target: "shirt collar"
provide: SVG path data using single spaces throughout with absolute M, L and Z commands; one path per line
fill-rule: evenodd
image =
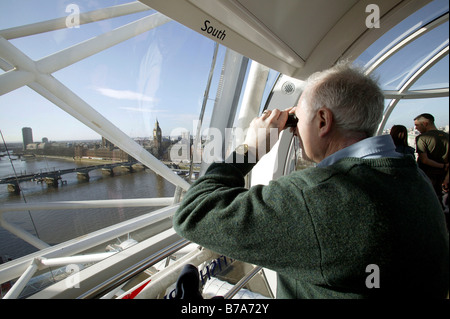
M 341 159 L 347 157 L 366 158 L 394 157 L 401 157 L 401 155 L 395 151 L 395 145 L 390 135 L 382 135 L 364 139 L 345 148 L 338 151 L 327 157 L 317 164 L 317 167 L 323 167 L 331 165 L 335 163 Z

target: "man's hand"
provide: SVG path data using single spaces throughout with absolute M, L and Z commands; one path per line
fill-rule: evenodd
M 258 160 L 264 155 L 270 151 L 270 150 L 278 140 L 279 134 L 285 127 L 289 112 L 291 108 L 283 111 L 277 109 L 264 111 L 262 115 L 252 120 L 249 127 L 244 143 L 248 145 L 249 154 Z

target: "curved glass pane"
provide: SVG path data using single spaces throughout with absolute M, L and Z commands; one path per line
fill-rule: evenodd
M 423 113 L 431 113 L 435 118 L 435 123 L 438 128 L 448 131 L 449 119 L 449 100 L 448 96 L 443 98 L 417 99 L 413 100 L 409 99 L 400 100 L 392 112 L 383 129 L 389 129 L 394 125 L 403 125 L 412 130 L 414 130 L 414 118 Z
M 366 67 L 370 65 L 387 51 L 399 42 L 423 26 L 445 13 L 449 11 L 449 3 L 445 0 L 435 0 L 428 4 L 418 11 L 408 17 L 389 31 L 388 31 L 359 56 L 356 60 L 358 64 Z
M 170 22 L 142 35 L 126 41 L 55 73 L 56 77 L 64 83 L 72 83 L 71 88 L 80 96 L 86 99 L 94 108 L 131 137 L 142 139 L 151 135 L 157 120 L 164 136 L 169 136 L 172 131 L 182 127 L 192 132 L 193 121 L 197 120 L 201 107 L 213 55 L 214 42 L 174 22 Z M 75 77 L 83 77 L 87 70 L 91 70 L 88 83 L 71 81 Z
M 431 68 L 416 81 L 409 90 L 421 90 L 428 89 L 445 88 L 449 88 L 449 57 L 448 55 L 443 58 Z
M 89 106 L 143 147 L 141 152 L 148 152 L 172 169 L 170 173 L 185 178 L 187 163 L 173 163 L 170 151 L 181 139 L 186 138 L 188 143 L 195 132 L 213 59 L 214 42 L 172 20 L 137 35 L 132 31 L 126 32 L 128 39 L 98 52 L 89 53 L 86 58 L 66 66 L 70 53 L 55 60 L 53 54 L 92 39 L 88 48 L 75 47 L 73 54 L 78 54 L 109 41 L 116 34 L 95 38 L 131 24 L 140 19 L 151 16 L 156 12 L 148 11 L 11 40 L 8 42 L 34 62 L 49 56 L 51 66 L 62 61 L 64 66 L 46 77 L 61 85 L 55 99 L 50 101 L 37 92 L 35 87 L 24 86 L 0 96 L 0 127 L 3 137 L 0 149 L 0 204 L 39 203 L 43 202 L 149 198 L 172 198 L 175 192 L 175 185 L 134 160 L 131 156 L 99 134 L 58 107 L 58 99 L 75 94 L 72 107 Z M 154 211 L 166 205 L 151 207 L 124 207 L 63 210 L 43 210 L 8 212 L 2 215 L 7 222 L 30 233 L 51 246 Z M 61 17 L 68 17 L 73 13 L 66 2 L 57 0 L 41 2 L 12 0 L 0 2 L 0 30 Z M 0 227 L 0 254 L 15 259 L 36 251 L 35 247 Z M 203 123 L 208 124 L 219 80 L 225 48 L 219 47 Z M 76 5 L 81 13 L 109 6 L 133 3 L 132 1 L 86 1 Z M 56 179 L 34 178 L 20 181 L 18 189 L 13 182 L 3 183 L 4 179 L 40 174 L 47 177 L 54 172 Z M 171 220 L 159 222 L 151 231 L 144 230 L 147 236 L 171 227 Z M 127 239 L 126 234 L 109 243 L 99 243 L 98 250 L 104 252 L 108 245 L 115 245 Z M 133 240 L 143 240 L 143 234 L 134 232 L 129 234 Z
M 449 23 L 447 22 L 438 27 L 412 42 L 391 57 L 377 69 L 374 71 L 380 77 L 379 82 L 383 90 L 398 90 L 409 78 L 415 71 L 446 46 L 448 46 L 448 33 Z
M 37 34 L 29 37 L 11 39 L 11 43 L 13 44 L 31 58 L 35 60 L 45 57 L 58 51 L 122 26 L 149 15 L 156 12 L 151 10 L 136 13 L 85 24 L 79 24 L 79 19 L 76 18 L 78 14 L 85 13 L 118 5 L 123 5 L 132 2 L 128 0 L 100 1 L 82 1 L 73 3 L 56 0 L 44 1 L 8 1 L 0 2 L 0 30 L 61 18 L 66 19 L 65 23 L 67 27 L 49 32 Z

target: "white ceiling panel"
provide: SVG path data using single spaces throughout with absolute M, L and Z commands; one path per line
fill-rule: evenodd
M 341 0 L 337 1 L 325 0 L 176 0 L 140 0 L 150 7 L 217 42 L 281 73 L 297 78 L 303 79 L 313 72 L 327 68 L 343 57 L 353 59 L 394 25 L 431 0 Z M 367 7 L 374 4 L 379 8 L 380 28 L 369 28 L 366 22 L 371 12 Z

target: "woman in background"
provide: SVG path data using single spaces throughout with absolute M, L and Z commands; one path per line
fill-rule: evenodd
M 413 148 L 408 145 L 407 138 L 408 134 L 407 133 L 407 129 L 405 126 L 401 125 L 395 125 L 391 128 L 390 132 L 390 136 L 391 134 L 393 140 L 396 147 L 396 152 L 401 153 L 405 155 L 410 155 L 414 156 L 415 151 L 414 148 Z

